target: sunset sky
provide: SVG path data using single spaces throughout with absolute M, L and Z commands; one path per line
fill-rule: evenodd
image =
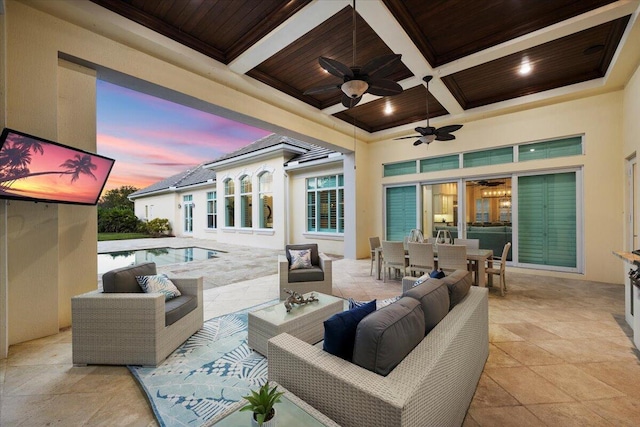
M 104 191 L 126 185 L 142 188 L 204 162 L 213 160 L 223 155 L 236 150 L 269 134 L 269 132 L 226 119 L 98 80 L 97 91 L 97 153 L 117 160 L 116 161 Z

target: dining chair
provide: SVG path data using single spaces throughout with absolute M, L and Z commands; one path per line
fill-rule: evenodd
M 373 273 L 373 267 L 375 260 L 375 250 L 381 246 L 380 239 L 380 238 L 376 236 L 377 237 L 369 237 L 370 251 L 371 260 L 370 277 Z
M 470 239 L 454 238 L 454 245 L 463 245 L 470 249 L 479 249 L 479 239 Z M 468 270 L 472 272 L 474 275 L 478 275 L 477 261 L 468 260 Z M 477 284 L 477 279 L 476 282 Z
M 438 264 L 438 268 L 445 270 L 467 270 L 467 247 L 463 245 L 438 245 L 437 252 Z
M 463 245 L 470 249 L 479 249 L 479 239 L 470 239 L 454 238 L 454 245 Z
M 386 282 L 387 270 L 392 268 L 396 271 L 402 269 L 404 275 L 406 272 L 406 268 L 408 265 L 408 260 L 405 256 L 404 246 L 403 242 L 386 241 L 382 241 L 382 245 L 383 259 L 382 263 L 383 273 L 383 281 Z
M 408 244 L 409 264 L 409 271 L 412 276 L 415 272 L 428 273 L 434 270 L 434 257 L 433 244 L 411 242 Z
M 429 237 L 424 241 L 427 243 L 432 244 L 436 243 L 436 238 L 434 237 Z
M 496 257 L 492 257 L 492 266 L 487 268 L 486 269 L 487 274 L 499 275 L 500 284 L 500 288 L 501 296 L 504 296 L 504 294 L 507 290 L 506 279 L 505 275 L 506 271 L 505 269 L 507 256 L 511 247 L 511 242 L 507 242 L 503 249 L 502 255 L 500 258 Z

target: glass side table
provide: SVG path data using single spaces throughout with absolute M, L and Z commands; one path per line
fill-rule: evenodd
M 286 427 L 290 426 L 303 427 L 340 427 L 339 425 L 278 384 L 278 390 L 286 392 L 281 399 L 280 403 L 276 404 L 276 409 L 278 421 L 278 427 Z M 249 411 L 240 412 L 239 409 L 246 405 L 246 401 L 243 399 L 235 404 L 218 416 L 206 423 L 205 426 L 223 427 L 227 426 L 232 427 L 251 426 L 251 420 L 253 413 Z M 275 385 L 275 381 L 269 383 Z

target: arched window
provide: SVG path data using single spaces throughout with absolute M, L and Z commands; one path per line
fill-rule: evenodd
M 235 227 L 234 217 L 235 193 L 235 188 L 234 183 L 232 179 L 228 179 L 224 181 L 224 190 L 225 212 L 224 211 L 225 219 L 225 227 Z
M 259 190 L 260 206 L 259 204 L 260 211 L 259 215 L 260 221 L 260 228 L 273 228 L 273 200 L 272 187 L 273 177 L 271 173 L 265 172 L 260 175 L 259 180 Z
M 250 176 L 244 175 L 240 180 L 240 192 L 241 214 L 241 227 L 248 228 L 252 228 L 252 185 Z

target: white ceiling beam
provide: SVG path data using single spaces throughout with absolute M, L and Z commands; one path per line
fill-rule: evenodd
M 357 7 L 358 12 L 392 51 L 402 55 L 402 63 L 422 82 L 422 78 L 427 75 L 436 75 L 435 71 L 423 56 L 420 51 L 413 43 L 402 27 L 395 19 L 393 15 L 381 1 L 358 2 Z M 430 91 L 443 107 L 452 114 L 458 114 L 464 110 L 446 87 L 439 79 L 435 79 L 429 84 Z
M 315 0 L 281 24 L 263 38 L 249 48 L 229 64 L 229 68 L 233 71 L 240 74 L 244 74 L 277 53 L 332 16 L 349 4 L 349 0 L 322 1 L 320 0 Z
M 465 57 L 441 66 L 436 69 L 436 76 L 443 77 L 467 69 L 540 45 L 611 21 L 634 13 L 640 4 L 640 0 L 621 0 L 544 28 Z

